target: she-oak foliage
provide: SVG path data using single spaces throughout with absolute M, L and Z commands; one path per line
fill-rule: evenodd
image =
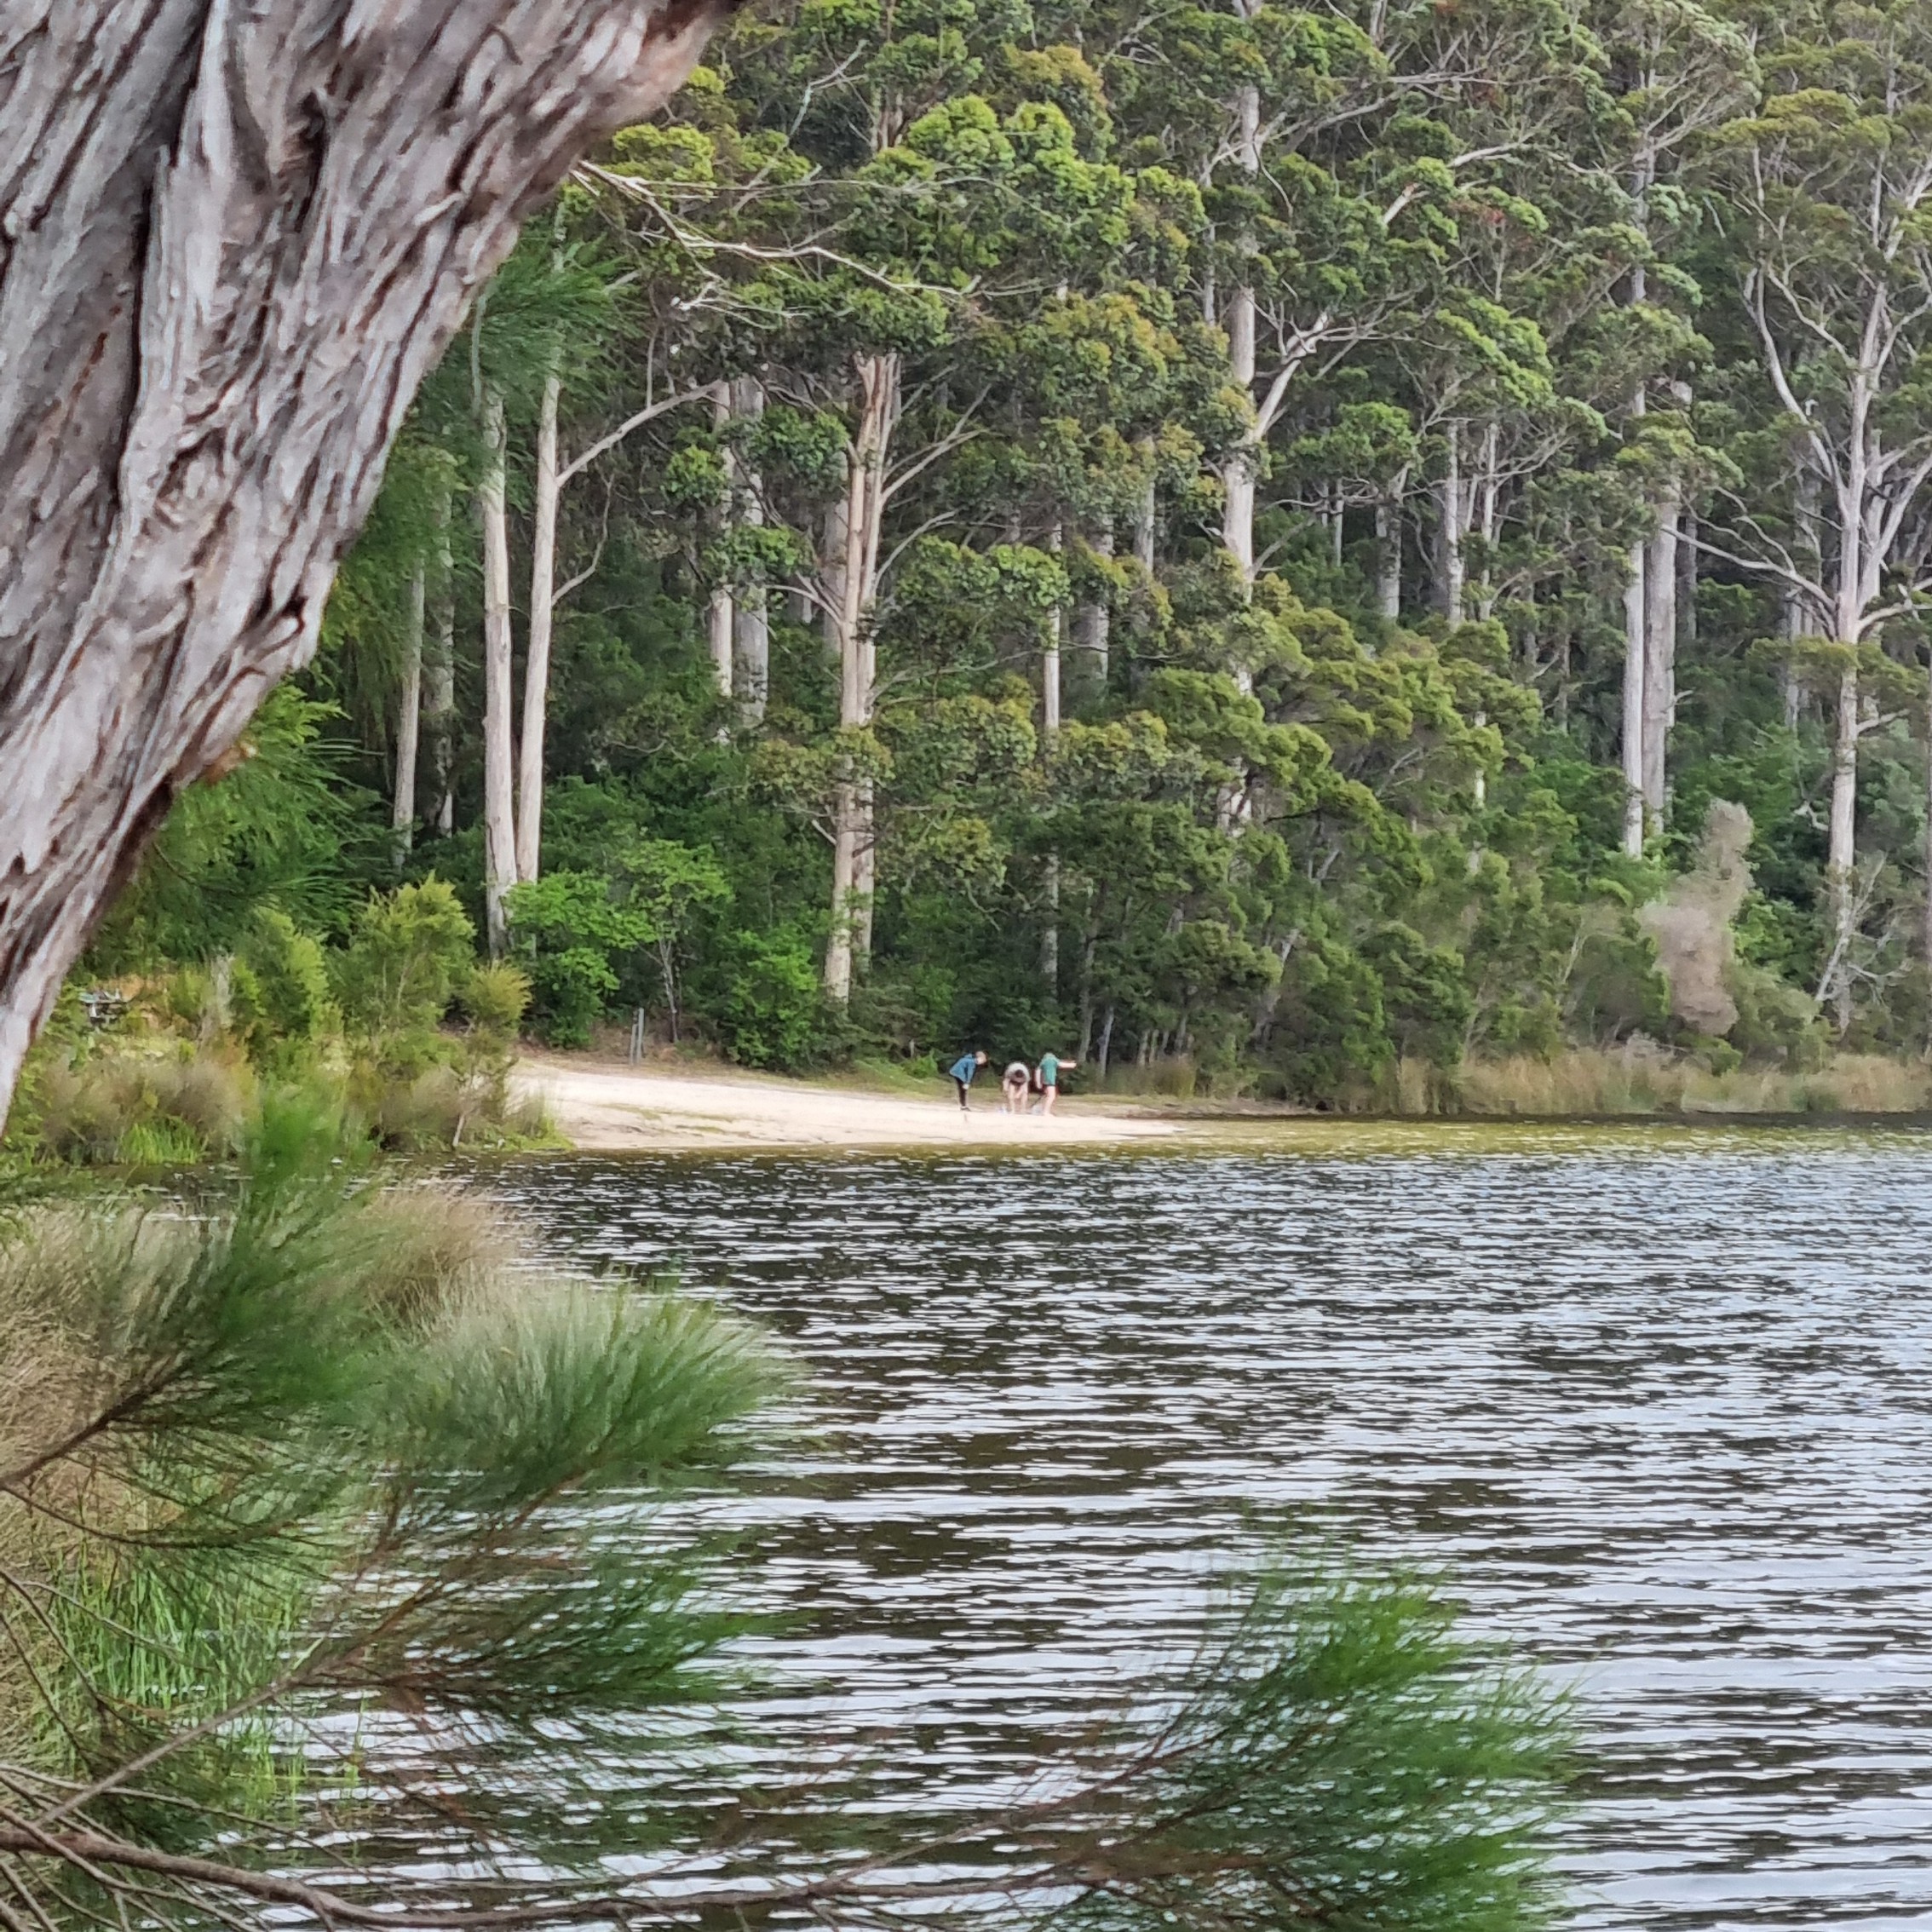
M 1712 1061 L 1803 1064 L 1826 1048 L 1916 1049 L 1928 1026 L 1924 591 L 1932 579 L 1932 446 L 1915 369 L 1926 281 L 1932 26 L 1923 7 L 1611 0 L 1118 9 L 1079 0 L 775 0 L 742 14 L 672 106 L 598 152 L 538 220 L 417 407 L 375 521 L 338 584 L 321 662 L 262 730 L 257 763 L 185 804 L 95 956 L 106 967 L 227 950 L 261 897 L 328 939 L 389 866 L 400 683 L 420 700 L 405 874 L 456 880 L 480 930 L 493 892 L 549 1036 L 569 1043 L 639 1005 L 753 1063 L 801 1066 L 846 1052 L 1070 1051 L 1096 1072 L 1177 1061 L 1217 1084 L 1325 1103 L 1387 1095 L 1400 1060 L 1448 1092 L 1464 1059 L 1656 1038 Z M 476 498 L 492 396 L 505 412 L 516 649 L 548 611 L 537 877 L 492 881 L 485 744 Z M 1727 940 L 1740 1023 L 1720 1041 L 1690 1023 L 1641 913 L 1693 857 L 1713 799 L 1750 811 L 1756 888 Z
M 782 1751 L 784 1722 L 726 1645 L 752 1625 L 758 1567 L 711 1527 L 748 1452 L 773 1446 L 758 1411 L 783 1372 L 760 1340 L 720 1313 L 658 1287 L 548 1277 L 528 1268 L 478 1202 L 420 1183 L 384 1188 L 323 1119 L 272 1104 L 235 1179 L 186 1203 L 14 1205 L 0 1233 L 0 1871 L 11 1906 L 47 1932 L 133 1918 L 161 1927 L 416 1924 L 485 1929 L 809 1913 L 862 1926 L 1080 1920 L 1129 1932 L 1320 1923 L 1359 1932 L 1532 1932 L 1557 1905 L 1544 1849 L 1564 1772 L 1564 1730 L 1549 1697 L 1457 1635 L 1445 1600 L 1420 1582 L 1372 1582 L 1337 1568 L 1271 1571 L 1235 1591 L 1195 1661 L 1142 1707 L 1041 1768 L 1035 1794 L 986 1812 L 864 1802 L 867 1769 L 765 1793 L 729 1769 L 748 1721 Z

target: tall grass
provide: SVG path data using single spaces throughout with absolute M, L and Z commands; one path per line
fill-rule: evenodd
M 1714 1113 L 1906 1113 L 1932 1109 L 1932 1067 L 1874 1055 L 1839 1055 L 1815 1071 L 1796 1072 L 1744 1067 L 1720 1073 L 1642 1041 L 1617 1049 L 1577 1049 L 1545 1060 L 1527 1055 L 1467 1061 L 1456 1071 L 1446 1104 L 1412 1107 L 1396 1104 L 1393 1112 L 1459 1112 L 1480 1115 L 1578 1116 Z

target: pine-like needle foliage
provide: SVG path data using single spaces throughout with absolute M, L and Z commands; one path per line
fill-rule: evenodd
M 234 1928 L 276 1922 L 515 1929 L 749 1915 L 857 1924 L 1078 1922 L 1100 1932 L 1245 1932 L 1318 1923 L 1343 1932 L 1528 1932 L 1550 1916 L 1543 1844 L 1561 1780 L 1562 1736 L 1550 1702 L 1455 1635 L 1450 1607 L 1428 1587 L 1323 1573 L 1268 1574 L 1245 1592 L 1190 1673 L 1090 1745 L 1043 1763 L 1032 1796 L 980 1816 L 854 1803 L 836 1780 L 768 1808 L 734 1788 L 735 1846 L 726 1858 L 687 1803 L 715 1725 L 722 1645 L 753 1593 L 707 1521 L 776 1375 L 757 1337 L 708 1307 L 651 1290 L 548 1277 L 516 1256 L 498 1221 L 459 1194 L 377 1185 L 319 1122 L 270 1107 L 239 1184 L 210 1203 L 25 1207 L 0 1249 L 0 1931 L 124 1923 Z M 676 1743 L 680 1803 L 650 1803 L 654 1768 Z

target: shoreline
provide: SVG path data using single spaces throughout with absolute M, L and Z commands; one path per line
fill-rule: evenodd
M 1184 1124 L 1097 1100 L 1063 1101 L 1052 1116 L 1002 1113 L 997 1082 L 975 1087 L 975 1105 L 963 1114 L 949 1086 L 929 1097 L 885 1090 L 823 1085 L 704 1064 L 692 1069 L 549 1053 L 528 1053 L 520 1059 L 510 1077 L 518 1097 L 539 1101 L 557 1132 L 578 1152 L 686 1152 L 709 1149 L 1047 1149 L 1183 1139 Z
M 1633 1132 L 1649 1141 L 1661 1132 L 1695 1142 L 1727 1131 L 1926 1131 L 1932 1116 L 1920 1112 L 1852 1109 L 1797 1113 L 1705 1103 L 1630 1112 L 1424 1114 L 1319 1113 L 1265 1102 L 1083 1096 L 1063 1099 L 1054 1116 L 1003 1114 L 996 1086 L 975 1085 L 975 1105 L 963 1116 L 949 1088 L 930 1095 L 876 1086 L 818 1083 L 746 1072 L 710 1061 L 630 1063 L 590 1055 L 530 1051 L 519 1059 L 510 1079 L 518 1097 L 539 1101 L 559 1136 L 578 1153 L 820 1152 L 1035 1152 L 1109 1147 L 1176 1151 L 1244 1147 L 1307 1153 L 1337 1148 L 1446 1152 L 1522 1140 L 1526 1133 L 1584 1143 Z

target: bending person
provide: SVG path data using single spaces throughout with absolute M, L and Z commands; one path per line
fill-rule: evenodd
M 963 1054 L 949 1069 L 950 1076 L 954 1082 L 962 1111 L 969 1111 L 968 1092 L 978 1068 L 986 1063 L 987 1055 L 982 1049 Z

